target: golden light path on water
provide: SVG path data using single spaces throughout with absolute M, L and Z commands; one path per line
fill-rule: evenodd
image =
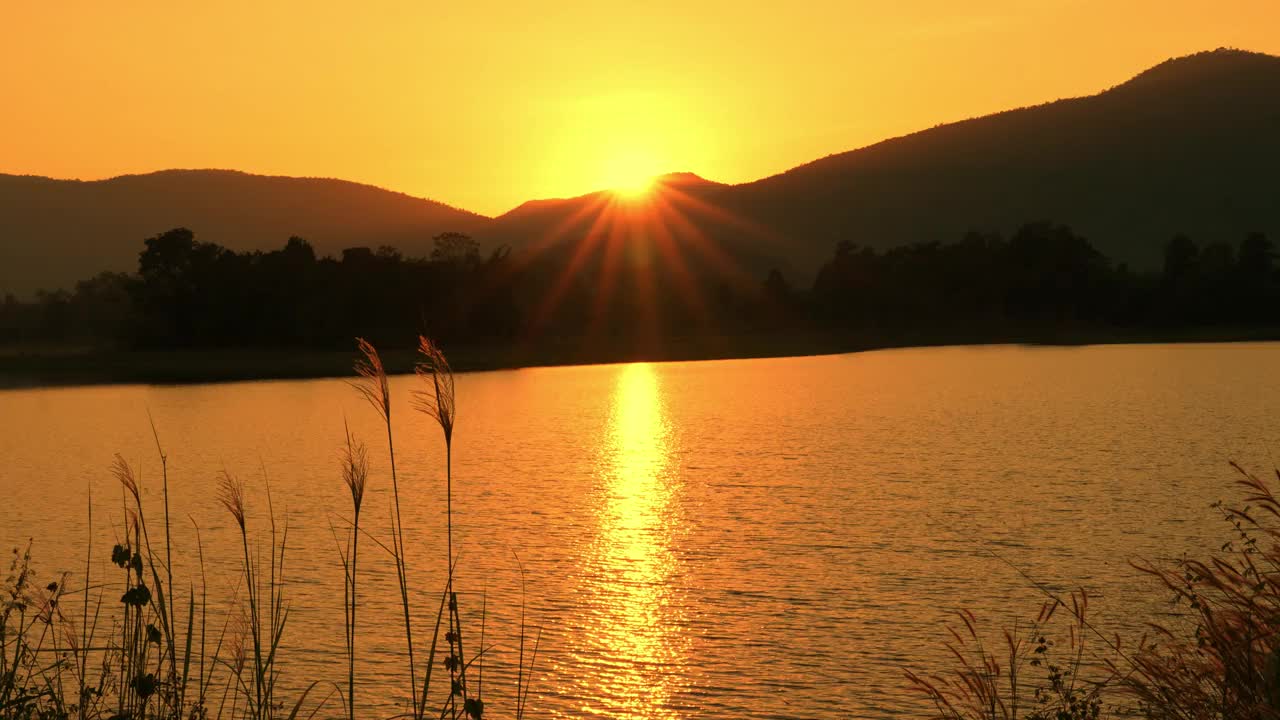
M 611 717 L 673 717 L 672 696 L 681 687 L 688 644 L 681 630 L 679 605 L 670 598 L 670 582 L 678 561 L 672 547 L 673 524 L 677 521 L 675 475 L 672 457 L 672 429 L 665 412 L 659 377 L 649 364 L 631 364 L 620 370 L 612 396 L 610 413 L 601 448 L 599 481 L 601 485 L 598 535 L 589 556 L 596 575 L 599 612 L 594 627 L 586 629 L 605 665 L 600 676 L 609 685 L 606 694 L 621 700 L 624 706 L 601 709 Z

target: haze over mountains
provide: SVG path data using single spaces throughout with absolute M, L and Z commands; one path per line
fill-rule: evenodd
M 409 254 L 428 255 L 433 235 L 443 231 L 476 232 L 488 218 L 431 201 L 342 180 L 258 176 L 229 170 L 170 170 L 87 182 L 0 174 L 0 292 L 28 293 L 39 288 L 68 287 L 101 271 L 135 271 L 142 240 L 175 227 L 189 227 L 201 238 L 235 250 L 280 248 L 293 234 L 307 238 L 320 254 L 339 254 L 344 247 L 393 245 Z
M 626 201 L 606 191 L 569 199 L 532 201 L 494 219 L 399 193 L 338 180 L 266 177 L 222 170 L 176 170 L 88 182 L 0 174 L 0 293 L 29 294 L 39 288 L 67 287 L 102 270 L 132 271 L 143 239 L 176 226 L 190 227 L 200 239 L 238 250 L 280 248 L 290 235 L 304 236 L 323 254 L 338 254 L 344 247 L 392 245 L 408 255 L 429 254 L 432 237 L 447 230 L 472 234 L 488 248 L 507 243 L 518 254 L 561 260 L 603 251 L 602 234 L 634 244 L 648 237 L 690 258 L 728 258 L 743 277 L 761 278 L 770 267 L 779 267 L 797 284 L 806 285 L 840 239 L 880 249 L 913 242 L 952 241 L 970 229 L 1008 232 L 1025 221 L 1044 219 L 1069 224 L 1115 261 L 1155 268 L 1166 240 L 1180 231 L 1202 241 L 1236 241 L 1251 230 L 1280 236 L 1280 57 L 1221 49 L 1168 61 L 1096 96 L 1064 100 L 937 127 L 808 163 L 776 176 L 732 187 L 683 173 L 664 176 L 646 201 Z

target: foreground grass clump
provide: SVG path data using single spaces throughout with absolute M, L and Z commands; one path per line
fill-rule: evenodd
M 110 557 L 120 574 L 114 579 L 94 578 L 92 542 L 86 547 L 84 576 L 73 581 L 70 572 L 44 586 L 35 580 L 29 549 L 15 551 L 0 594 L 0 718 L 20 720 L 203 720 L 209 718 L 267 720 L 333 716 L 338 705 L 349 720 L 362 716 L 356 694 L 359 671 L 358 626 L 360 537 L 371 539 L 396 564 L 405 636 L 405 663 L 411 703 L 398 717 L 482 720 L 486 712 L 480 684 L 467 682 L 473 666 L 482 673 L 485 654 L 482 613 L 479 648 L 468 656 L 463 649 L 464 628 L 454 587 L 452 520 L 452 443 L 455 413 L 453 375 L 444 354 L 429 340 L 421 337 L 418 376 L 423 383 L 413 402 L 443 429 L 446 449 L 445 483 L 448 524 L 444 545 L 446 578 L 426 655 L 414 642 L 408 553 L 403 539 L 391 415 L 393 407 L 388 378 L 375 347 L 361 339 L 355 387 L 384 419 L 393 495 L 387 543 L 361 526 L 361 511 L 369 476 L 366 447 L 347 430 L 340 456 L 340 476 L 352 499 L 352 515 L 339 521 L 346 528 L 339 555 L 344 584 L 345 684 L 318 677 L 288 697 L 281 695 L 281 655 L 289 614 L 285 577 L 288 520 L 277 515 L 266 485 L 267 524 L 256 528 L 243 483 L 226 470 L 218 474 L 216 499 L 234 519 L 241 559 L 238 587 L 222 607 L 210 606 L 198 526 L 195 530 L 199 579 L 174 578 L 168 486 L 168 458 L 153 427 L 162 473 L 163 507 L 153 542 L 140 474 L 118 454 L 111 471 L 123 490 L 125 524 Z M 511 716 L 523 717 L 538 642 L 525 662 L 526 631 L 521 620 L 518 673 Z M 449 683 L 431 684 L 438 664 L 443 664 Z M 92 539 L 92 504 L 89 500 L 89 534 Z
M 1099 720 L 1103 718 L 1138 717 L 1153 720 L 1275 720 L 1280 717 L 1280 502 L 1270 484 L 1233 463 L 1242 495 L 1239 505 L 1215 504 L 1230 527 L 1230 537 L 1211 555 L 1165 563 L 1135 563 L 1134 568 L 1154 578 L 1158 591 L 1169 593 L 1181 612 L 1176 623 L 1150 622 L 1151 633 L 1127 645 L 1117 636 L 1104 634 L 1087 617 L 1087 595 L 1082 591 L 1063 599 L 1037 583 L 1048 599 L 1035 622 L 1007 631 L 995 645 L 985 643 L 972 613 L 960 612 L 961 627 L 952 629 L 948 648 L 956 664 L 949 672 L 927 676 L 907 671 L 908 682 L 933 702 L 936 718 L 947 720 Z M 1066 628 L 1050 626 L 1065 607 Z M 1053 629 L 1066 640 L 1055 648 Z

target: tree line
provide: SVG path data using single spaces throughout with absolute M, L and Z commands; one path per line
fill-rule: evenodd
M 515 331 L 513 301 L 502 280 L 508 273 L 508 253 L 504 248 L 482 257 L 477 243 L 466 235 L 447 233 L 436 237 L 430 258 L 405 258 L 396 248 L 348 248 L 339 258 L 318 257 L 308 241 L 292 236 L 280 250 L 235 252 L 213 243 L 199 242 L 188 228 L 177 228 L 145 240 L 136 273 L 105 272 L 77 284 L 73 291 L 40 292 L 34 302 L 22 303 L 9 295 L 0 308 L 0 336 L 23 340 L 106 341 L 137 348 L 178 348 L 232 346 L 285 346 L 348 347 L 355 334 L 378 340 L 407 336 L 427 323 L 435 337 L 457 341 L 509 336 Z
M 67 291 L 44 292 L 28 303 L 7 295 L 0 307 L 0 341 L 104 342 L 135 348 L 185 348 L 226 346 L 347 348 L 353 335 L 389 343 L 425 331 L 449 344 L 592 336 L 608 338 L 647 332 L 676 336 L 701 333 L 762 334 L 802 331 L 873 343 L 901 337 L 975 342 L 1105 328 L 1118 330 L 1280 326 L 1280 279 L 1274 246 L 1263 233 L 1251 233 L 1234 245 L 1216 241 L 1202 246 L 1183 234 L 1167 241 L 1161 269 L 1141 272 L 1111 261 L 1068 226 L 1031 222 L 1009 236 L 972 231 L 954 242 L 928 242 L 880 251 L 842 240 L 808 288 L 794 288 L 781 271 L 771 270 L 754 285 L 730 285 L 708 273 L 678 279 L 659 263 L 649 267 L 646 282 L 623 281 L 608 298 L 600 293 L 600 270 L 577 272 L 554 307 L 544 302 L 566 278 L 555 262 L 519 264 L 505 247 L 484 255 L 474 239 L 454 232 L 436 236 L 430 257 L 406 257 L 393 248 L 349 248 L 338 257 L 318 257 L 307 240 L 292 236 L 280 250 L 238 252 L 198 240 L 191 231 L 181 227 L 145 240 L 136 273 L 102 273 Z
M 1263 233 L 1249 233 L 1235 247 L 1222 241 L 1201 246 L 1185 235 L 1176 235 L 1165 244 L 1163 267 L 1158 271 L 1136 272 L 1125 264 L 1115 264 L 1067 226 L 1044 223 L 1025 224 L 1007 239 L 997 234 L 970 232 L 956 242 L 916 244 L 878 252 L 845 241 L 838 244 L 834 257 L 821 268 L 808 301 L 816 319 L 825 326 L 888 332 L 902 329 L 967 331 L 973 334 L 1099 327 L 1165 329 L 1234 326 L 1280 325 L 1280 277 L 1275 264 L 1275 248 Z

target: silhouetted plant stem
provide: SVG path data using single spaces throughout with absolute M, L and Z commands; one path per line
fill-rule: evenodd
M 79 667 L 78 692 L 78 714 L 81 720 L 85 720 L 87 716 L 88 697 L 86 690 L 88 653 L 91 641 L 88 636 L 88 608 L 90 599 L 91 577 L 91 564 L 93 537 L 92 489 L 90 485 L 88 493 L 88 541 L 86 547 L 85 573 L 81 631 L 80 636 L 80 653 L 77 659 Z M 0 633 L 0 647 L 2 647 L 2 633 Z
M 415 374 L 426 383 L 426 389 L 415 392 L 415 407 L 436 420 L 442 430 L 446 449 L 446 530 L 447 573 L 446 592 L 449 614 L 449 629 L 445 636 L 450 649 L 446 662 L 450 675 L 450 689 L 445 708 L 453 717 L 458 717 L 457 696 L 464 699 L 464 712 L 470 712 L 466 694 L 465 667 L 461 643 L 461 627 L 453 581 L 455 560 L 452 548 L 452 460 L 451 443 L 456 414 L 454 377 L 447 359 L 437 344 L 424 336 L 420 336 L 418 350 L 421 358 L 415 366 Z
M 452 529 L 451 484 L 451 441 L 446 434 L 446 487 L 447 543 L 447 582 L 448 590 L 452 595 L 453 589 L 452 583 L 453 577 Z
M 351 385 L 375 408 L 383 419 L 387 440 L 393 488 L 392 540 L 404 618 L 410 677 L 411 699 L 415 717 L 421 717 L 421 709 L 417 694 L 416 672 L 407 578 L 407 568 L 400 501 L 399 497 L 393 434 L 390 417 L 391 411 L 389 385 L 385 368 L 375 347 L 365 339 L 357 338 L 357 347 L 364 357 L 356 361 L 353 368 L 361 379 Z
M 255 715 L 259 715 L 262 705 L 262 695 L 263 677 L 261 655 L 261 640 L 258 616 L 258 593 L 255 586 L 257 581 L 253 576 L 247 542 L 247 533 L 242 526 L 241 531 L 244 562 L 246 570 L 246 577 L 250 610 L 250 631 L 254 647 L 255 681 L 254 689 L 256 698 Z
M 348 691 L 347 704 L 349 720 L 354 720 L 355 715 L 354 708 L 355 701 L 354 678 L 357 597 L 357 576 L 358 542 L 360 530 L 360 515 L 367 478 L 367 458 L 364 445 L 355 441 L 344 421 L 346 443 L 342 466 L 343 479 L 350 492 L 353 506 L 353 517 L 352 530 L 343 556 L 344 574 L 344 609 L 346 613 L 345 625 L 348 660 Z
M 198 673 L 197 704 L 200 709 L 204 710 L 207 688 L 207 681 L 205 673 L 206 649 L 207 615 L 208 604 L 207 597 L 207 580 L 203 555 L 203 546 L 199 527 L 192 518 L 191 520 L 196 536 L 198 559 L 201 572 L 201 608 L 199 665 Z M 185 686 L 186 679 L 184 674 L 183 682 Z
M 403 536 L 403 529 L 398 486 L 393 438 L 389 415 L 386 424 L 391 473 L 393 484 L 393 498 L 395 509 L 394 529 L 397 567 L 404 619 L 410 673 L 411 699 L 417 706 L 416 687 L 416 671 L 410 613 L 410 604 L 407 588 L 407 566 Z
M 247 536 L 245 508 L 242 485 L 224 470 L 219 477 L 219 501 L 231 512 L 239 527 L 240 531 L 249 610 L 250 633 L 254 648 L 254 667 L 255 679 L 253 693 L 248 699 L 256 702 L 253 708 L 254 717 L 262 717 L 265 678 L 262 654 L 261 632 L 259 610 L 260 597 L 257 585 L 258 580 L 253 570 L 254 565 L 250 558 Z
M 424 672 L 424 679 L 421 696 L 421 706 L 415 710 L 421 716 L 425 716 L 425 706 L 432 676 L 438 643 L 440 626 L 444 615 L 448 594 L 447 589 L 442 592 L 432 636 L 431 644 Z
M 418 703 L 416 695 L 416 666 L 411 623 L 410 603 L 407 587 L 407 562 L 403 532 L 402 514 L 398 489 L 398 476 L 396 468 L 393 434 L 388 412 L 385 422 L 388 445 L 391 475 L 393 484 L 394 519 L 393 530 L 396 552 L 397 570 L 405 628 L 410 676 L 411 700 L 416 707 Z
M 145 564 L 150 571 L 155 593 L 147 591 L 141 600 L 141 605 L 149 604 L 154 607 L 159 616 L 161 636 L 166 639 L 167 658 L 163 655 L 157 659 L 157 672 L 161 672 L 164 659 L 170 660 L 171 678 L 176 678 L 176 653 L 172 627 L 172 619 L 165 596 L 165 586 L 156 567 L 156 555 L 150 542 L 149 533 L 141 500 L 141 484 L 124 458 L 117 453 L 113 473 L 134 501 L 134 520 L 135 546 L 140 550 L 145 550 L 147 560 Z M 142 610 L 140 605 L 135 614 L 139 634 L 132 639 L 141 646 L 136 666 L 139 672 L 146 669 L 146 636 L 141 635 Z M 143 585 L 143 562 L 139 556 L 134 564 L 139 588 Z M 166 537 L 168 534 L 168 512 L 165 513 Z M 140 527 L 141 537 L 136 537 Z M 147 702 L 144 696 L 143 705 Z
M 348 671 L 348 691 L 349 719 L 354 720 L 355 715 L 354 710 L 355 696 L 354 681 L 356 610 L 357 604 L 356 589 L 357 585 L 356 580 L 359 530 L 359 509 L 357 505 L 353 518 L 355 528 L 352 536 L 351 561 L 350 602 L 348 641 L 349 666 Z
M 169 492 L 167 474 L 167 455 L 163 450 L 158 437 L 158 433 L 153 419 L 148 410 L 148 419 L 150 423 L 158 454 L 161 462 L 164 511 L 166 566 L 166 576 L 169 590 L 167 615 L 170 620 L 177 621 L 174 609 L 173 588 L 172 544 L 170 526 Z M 178 676 L 177 670 L 176 643 L 172 633 L 167 631 L 166 638 L 169 652 L 171 681 L 175 681 Z M 181 683 L 181 691 L 185 693 L 185 683 Z M 184 668 L 183 677 L 186 672 Z M 170 625 L 170 621 L 165 624 Z

